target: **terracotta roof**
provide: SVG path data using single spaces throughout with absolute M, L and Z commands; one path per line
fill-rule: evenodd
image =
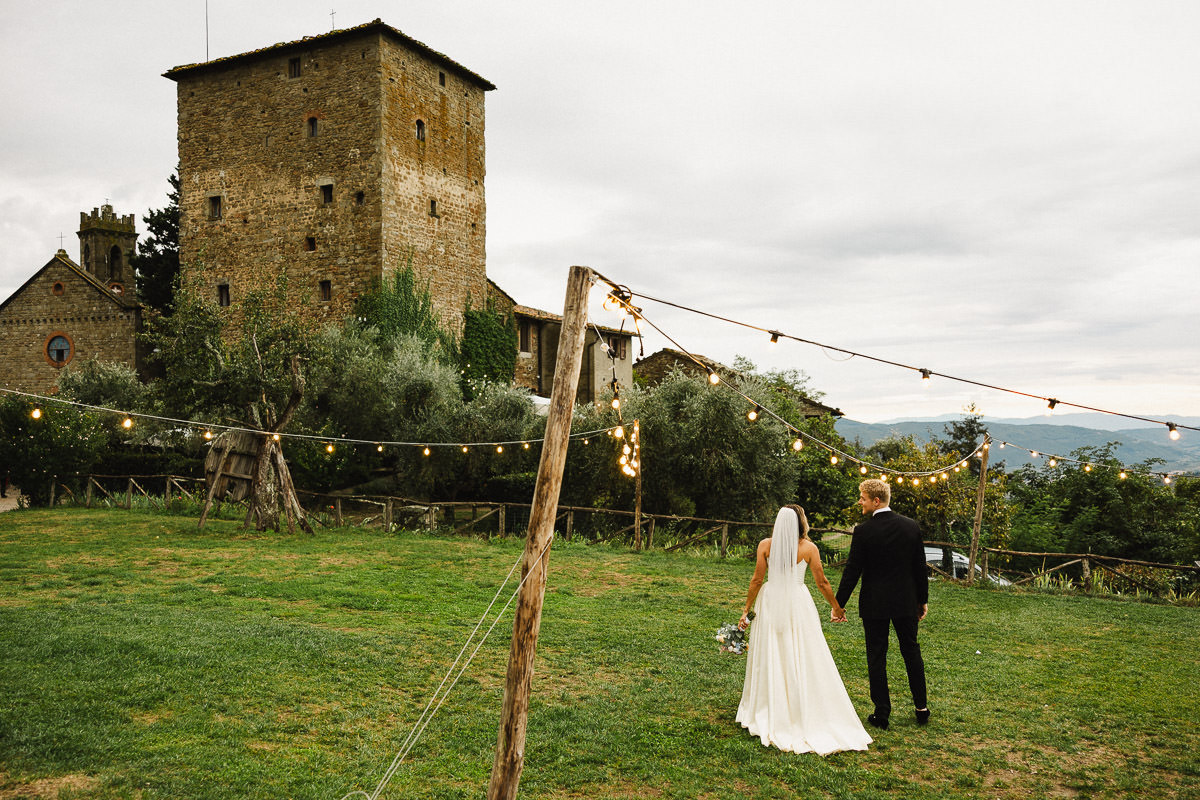
M 515 316 L 525 317 L 545 321 L 562 322 L 561 315 L 539 309 L 518 304 L 514 306 L 513 312 Z M 632 331 L 626 331 L 605 326 L 588 324 L 588 330 L 595 328 L 605 333 L 634 337 L 636 333 Z
M 250 60 L 269 53 L 291 49 L 298 49 L 376 31 L 390 36 L 412 47 L 435 62 L 439 62 L 488 91 L 496 89 L 494 84 L 445 55 L 412 38 L 378 18 L 373 21 L 349 28 L 335 30 L 328 33 L 276 44 L 243 53 L 202 62 L 177 66 L 162 74 L 173 81 L 193 73 L 211 69 L 218 69 L 239 61 Z

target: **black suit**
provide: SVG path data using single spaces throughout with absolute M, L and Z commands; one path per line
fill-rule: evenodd
M 928 601 L 928 583 L 922 536 L 919 525 L 913 520 L 886 509 L 877 513 L 871 519 L 855 527 L 848 560 L 835 597 L 844 608 L 861 576 L 859 611 L 864 627 L 871 695 L 877 719 L 887 720 L 891 707 L 886 670 L 889 628 L 894 627 L 905 664 L 915 708 L 925 708 L 927 703 L 923 660 L 917 638 L 918 622 L 923 607 Z

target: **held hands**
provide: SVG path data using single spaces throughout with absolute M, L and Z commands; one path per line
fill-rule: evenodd
M 836 623 L 846 622 L 847 620 L 845 609 L 835 603 L 831 608 L 830 616 L 831 622 Z

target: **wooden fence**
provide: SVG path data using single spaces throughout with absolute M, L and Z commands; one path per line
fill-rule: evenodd
M 350 525 L 378 527 L 386 532 L 403 528 L 492 536 L 524 535 L 531 505 L 526 503 L 475 501 L 426 501 L 398 496 L 315 493 L 299 491 L 313 523 L 332 528 Z M 721 558 L 727 557 L 731 547 L 755 545 L 774 523 L 641 513 L 632 511 L 559 505 L 555 525 L 564 541 L 580 540 L 591 543 L 627 542 L 639 549 L 652 549 L 658 533 L 662 550 L 669 552 L 693 546 L 717 546 Z M 1017 585 L 1030 584 L 1047 575 L 1069 576 L 1087 588 L 1095 571 L 1157 594 L 1162 589 L 1134 570 L 1167 570 L 1182 576 L 1200 577 L 1200 565 L 1168 564 L 1093 554 L 1027 552 L 980 546 L 980 569 L 983 575 L 999 575 Z M 50 492 L 51 505 L 65 501 L 90 507 L 100 502 L 111 507 L 131 508 L 135 497 L 143 497 L 149 506 L 167 510 L 187 497 L 193 502 L 203 502 L 203 479 L 173 475 L 77 476 L 83 484 L 82 497 L 64 483 L 53 481 Z M 1014 570 L 1008 565 L 1016 558 L 1041 560 L 1040 569 Z M 929 563 L 931 574 L 954 580 L 957 572 Z M 959 550 L 967 545 L 927 540 L 926 546 Z M 851 535 L 849 529 L 813 528 L 814 533 Z M 147 489 L 151 486 L 164 488 L 161 497 Z M 831 567 L 845 563 L 835 558 Z M 744 554 L 753 558 L 753 546 Z

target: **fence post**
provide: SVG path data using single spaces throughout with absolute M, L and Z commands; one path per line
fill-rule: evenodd
M 573 532 L 574 512 L 572 509 L 567 512 L 567 523 L 565 537 L 566 541 L 570 541 Z
M 334 512 L 335 525 L 339 528 L 343 526 L 342 503 L 342 497 L 335 497 Z
M 655 527 L 655 517 L 651 516 L 649 522 L 648 536 L 646 549 L 648 550 L 652 549 Z
M 982 447 L 979 483 L 977 491 L 977 502 L 973 527 L 972 539 L 969 552 L 967 582 L 972 584 L 976 581 L 974 572 L 978 550 L 985 493 L 990 441 L 990 436 L 985 434 Z
M 384 530 L 389 533 L 391 532 L 393 513 L 393 501 L 391 497 L 388 497 L 385 502 L 384 517 Z
M 721 541 L 720 552 L 721 558 L 725 558 L 727 553 L 728 533 L 728 522 L 722 525 Z
M 1084 591 L 1090 591 L 1090 576 L 1091 572 L 1089 559 L 1085 557 L 1081 559 L 1081 575 Z
M 498 517 L 499 515 L 498 526 L 499 538 L 505 538 L 506 534 L 506 504 L 502 503 L 499 506 Z
M 982 570 L 985 581 L 987 578 L 988 572 L 989 554 L 987 550 L 982 551 Z
M 126 496 L 126 509 L 132 509 L 133 482 L 134 483 L 132 478 L 129 478 L 128 480 Z
M 86 484 L 85 501 L 85 507 L 90 508 L 92 504 L 93 486 L 94 477 L 89 476 Z
M 52 478 L 50 487 L 49 498 L 49 503 L 50 507 L 56 507 L 56 479 Z
M 426 524 L 428 532 L 433 532 L 436 528 L 436 522 L 437 508 L 435 504 L 430 504 L 427 511 L 426 518 Z

